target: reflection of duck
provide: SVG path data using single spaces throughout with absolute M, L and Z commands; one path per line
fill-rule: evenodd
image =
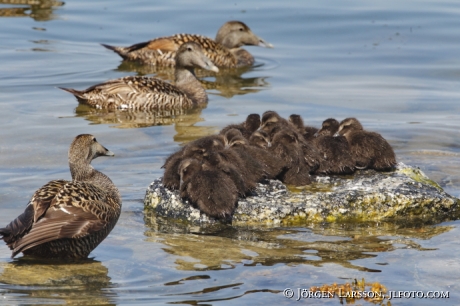
M 361 123 L 355 118 L 345 118 L 340 124 L 338 131 L 335 135 L 340 135 L 345 136 L 350 146 L 353 155 L 356 161 L 356 168 L 362 169 L 369 168 L 385 171 L 386 170 L 390 170 L 396 166 L 396 159 L 395 154 L 391 146 L 380 134 L 363 130 Z
M 129 47 L 116 47 L 102 44 L 107 48 L 117 53 L 125 59 L 134 60 L 147 64 L 161 66 L 175 66 L 174 60 L 175 54 L 181 44 L 191 41 L 198 43 L 202 46 L 205 54 L 208 57 L 219 67 L 234 67 L 250 65 L 254 64 L 254 59 L 250 53 L 240 47 L 244 45 L 252 45 L 269 47 L 273 47 L 254 34 L 244 22 L 236 21 L 229 21 L 222 26 L 217 33 L 215 41 L 209 38 L 200 35 L 188 34 L 178 34 L 167 37 L 162 37 L 149 41 L 133 45 Z
M 121 212 L 121 198 L 118 190 L 107 176 L 93 168 L 90 164 L 93 159 L 99 156 L 113 156 L 114 154 L 98 143 L 92 135 L 84 134 L 76 136 L 69 149 L 69 166 L 73 181 L 58 180 L 50 181 L 35 192 L 24 212 L 4 228 L 0 228 L 0 234 L 2 238 L 13 251 L 13 257 L 21 252 L 27 255 L 49 258 L 85 258 L 108 235 L 115 225 Z
M 37 21 L 45 21 L 50 20 L 56 18 L 53 15 L 53 7 L 63 6 L 65 2 L 50 0 L 0 0 L 0 4 L 20 5 L 22 7 L 14 8 L 0 8 L 0 17 L 30 17 Z M 24 7 L 26 5 L 29 7 Z
M 200 82 L 205 89 L 218 91 L 218 95 L 229 98 L 236 95 L 241 95 L 258 92 L 269 85 L 268 80 L 267 82 L 268 77 L 243 77 L 244 73 L 251 71 L 252 67 L 246 66 L 232 69 L 226 68 L 219 68 L 219 72 L 215 73 L 211 71 L 201 69 L 197 69 L 195 73 Z M 139 75 L 147 75 L 151 74 L 160 79 L 165 80 L 174 80 L 174 68 L 170 67 L 160 67 L 143 65 L 139 63 L 125 60 L 118 66 L 117 71 L 128 72 L 135 72 Z M 213 77 L 216 79 L 212 80 L 208 77 Z M 202 78 L 209 78 L 203 81 Z
M 35 259 L 22 257 L 11 262 L 4 262 L 0 263 L 0 283 L 2 283 L 2 291 L 9 293 L 4 295 L 2 303 L 11 305 L 30 304 L 36 304 L 38 300 L 58 302 L 59 304 L 72 305 L 110 305 L 110 302 L 114 300 L 113 292 L 108 293 L 106 289 L 112 285 L 108 273 L 108 268 L 100 262 L 91 259 L 81 260 L 77 262 L 67 261 L 59 262 L 42 259 Z M 27 288 L 27 293 L 25 294 L 24 288 Z M 72 288 L 71 293 L 68 288 Z
M 80 104 L 76 107 L 75 112 L 77 117 L 83 117 L 94 124 L 112 124 L 118 128 L 138 128 L 161 125 L 165 125 L 180 124 L 186 122 L 193 124 L 200 120 L 201 108 L 163 110 L 146 110 L 142 111 L 126 110 L 118 110 L 96 109 L 85 104 Z
M 75 95 L 80 103 L 84 103 L 97 108 L 145 110 L 149 109 L 162 110 L 168 110 L 176 108 L 189 108 L 207 103 L 207 93 L 196 78 L 194 72 L 194 67 L 200 67 L 206 69 L 219 71 L 208 58 L 204 56 L 200 45 L 193 42 L 182 44 L 176 55 L 175 86 L 155 78 L 132 76 L 122 78 L 108 81 L 104 83 L 95 85 L 85 90 L 81 91 L 64 88 L 60 88 Z

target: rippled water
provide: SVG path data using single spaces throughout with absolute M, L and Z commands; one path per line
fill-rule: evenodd
M 438 224 L 415 223 L 315 224 L 293 227 L 223 227 L 204 233 L 198 228 L 184 228 L 143 212 L 143 199 L 147 185 L 162 174 L 160 167 L 167 155 L 189 140 L 214 133 L 227 124 L 243 121 L 247 114 L 272 109 L 285 116 L 300 113 L 307 123 L 318 126 L 325 118 L 357 116 L 366 128 L 380 132 L 394 146 L 399 161 L 419 167 L 453 196 L 460 196 L 459 89 L 460 68 L 459 49 L 460 7 L 456 1 L 254 1 L 250 2 L 178 1 L 28 1 L 0 0 L 0 130 L 0 225 L 6 224 L 23 210 L 33 192 L 49 180 L 70 177 L 67 164 L 67 149 L 73 137 L 81 133 L 90 133 L 116 154 L 116 158 L 99 158 L 92 163 L 111 177 L 123 195 L 123 210 L 119 223 L 111 234 L 91 255 L 93 259 L 84 262 L 56 264 L 9 258 L 10 252 L 5 245 L 0 245 L 0 304 L 203 304 L 292 304 L 281 294 L 284 288 L 307 288 L 335 283 L 342 284 L 365 278 L 366 282 L 379 282 L 390 290 L 450 291 L 450 299 L 393 299 L 391 305 L 452 305 L 460 302 L 457 272 L 460 268 L 459 222 L 454 220 Z M 213 37 L 222 23 L 233 19 L 245 21 L 254 32 L 275 45 L 274 49 L 247 47 L 256 57 L 256 67 L 203 78 L 211 100 L 206 108 L 160 119 L 154 113 L 102 112 L 79 106 L 73 96 L 56 88 L 60 86 L 81 89 L 105 80 L 133 74 L 153 74 L 165 79 L 171 79 L 171 71 L 158 71 L 121 61 L 119 57 L 98 44 L 128 45 L 159 36 L 183 32 L 198 33 Z M 338 299 L 308 299 L 309 304 L 340 304 Z

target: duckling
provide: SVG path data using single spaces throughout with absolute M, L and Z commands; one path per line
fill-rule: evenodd
M 245 174 L 243 174 L 245 178 L 252 182 L 256 183 L 262 180 L 267 177 L 267 173 L 263 165 L 255 157 L 251 155 L 250 148 L 248 140 L 243 137 L 240 131 L 236 129 L 231 129 L 226 132 L 224 139 L 225 139 L 226 148 L 236 153 L 240 157 L 243 162 L 243 167 L 240 171 Z
M 396 156 L 391 146 L 380 134 L 373 132 L 365 131 L 359 121 L 355 118 L 345 118 L 340 124 L 338 131 L 334 136 L 337 136 L 341 135 L 345 137 L 350 145 L 351 151 L 356 162 L 356 168 L 360 169 L 371 168 L 380 171 L 385 171 L 393 169 L 396 164 Z
M 235 129 L 230 129 L 225 136 L 230 139 L 228 146 L 234 149 L 238 149 L 245 153 L 261 165 L 263 172 L 261 173 L 263 178 L 270 179 L 274 179 L 282 172 L 284 168 L 284 164 L 282 160 L 277 157 L 267 150 L 259 146 L 254 146 L 250 144 L 249 140 L 243 137 L 239 131 Z M 254 136 L 251 136 L 253 140 L 257 138 L 264 131 L 256 131 Z
M 182 148 L 168 157 L 162 167 L 165 169 L 162 182 L 165 187 L 171 190 L 179 189 L 180 180 L 179 169 L 179 165 L 182 160 L 188 158 L 193 158 L 201 161 L 212 152 L 222 150 L 224 149 L 223 136 L 215 135 L 211 135 L 192 141 Z
M 249 139 L 253 132 L 257 130 L 260 126 L 260 115 L 258 114 L 249 114 L 244 123 L 238 124 L 232 124 L 227 126 L 220 131 L 219 134 L 224 135 L 228 130 L 233 129 L 238 129 L 245 138 L 249 140 Z
M 303 136 L 306 141 L 311 141 L 314 139 L 314 135 L 318 130 L 317 128 L 310 126 L 305 126 L 303 120 L 300 115 L 296 114 L 292 114 L 289 118 L 289 122 L 296 127 L 298 132 Z
M 176 65 L 175 59 L 175 54 L 181 44 L 192 41 L 201 45 L 206 56 L 212 60 L 216 66 L 228 68 L 233 68 L 253 65 L 254 59 L 250 53 L 240 47 L 244 45 L 252 45 L 272 48 L 273 46 L 257 36 L 251 31 L 247 25 L 240 21 L 228 21 L 219 29 L 215 40 L 204 36 L 191 34 L 178 34 L 166 37 L 162 37 L 127 47 L 116 47 L 103 44 L 101 45 L 117 53 L 125 60 L 134 60 L 146 64 L 158 66 L 172 67 Z
M 268 134 L 273 140 L 275 134 L 282 130 L 290 130 L 291 134 L 295 134 L 295 138 L 298 143 L 302 149 L 305 159 L 312 174 L 318 171 L 322 172 L 321 168 L 322 169 L 326 168 L 326 165 L 321 165 L 327 163 L 316 148 L 316 147 L 311 144 L 311 142 L 305 140 L 303 136 L 299 133 L 294 125 L 287 120 L 283 118 L 277 113 L 273 111 L 266 111 L 262 117 L 260 129 L 268 133 Z
M 267 150 L 270 146 L 271 148 L 271 141 L 269 135 L 265 132 L 261 130 L 255 130 L 257 131 L 253 132 L 249 140 L 250 145 L 258 147 Z
M 204 55 L 201 46 L 194 42 L 187 42 L 180 46 L 175 57 L 176 64 L 175 73 L 175 85 L 170 84 L 156 78 L 139 76 L 129 76 L 104 82 L 90 87 L 83 91 L 67 88 L 59 88 L 73 94 L 79 102 L 100 109 L 158 110 L 187 109 L 197 106 L 201 106 L 208 102 L 208 98 L 205 90 L 195 76 L 194 67 L 199 67 L 217 72 L 218 68 Z
M 237 204 L 237 190 L 232 180 L 221 171 L 213 170 L 206 170 L 202 169 L 201 162 L 195 159 L 185 159 L 180 164 L 179 168 L 181 180 L 180 193 L 181 197 L 189 199 L 193 205 L 196 205 L 200 211 L 211 217 L 221 219 L 228 219 L 232 216 Z
M 354 172 L 355 168 L 355 161 L 351 153 L 350 147 L 345 137 L 341 136 L 334 137 L 333 135 L 339 130 L 339 122 L 332 118 L 330 118 L 323 121 L 321 129 L 315 133 L 314 144 L 328 162 L 326 169 L 322 169 L 324 173 L 337 174 L 350 174 Z
M 24 212 L 4 228 L 0 228 L 0 236 L 12 251 L 12 258 L 21 252 L 25 255 L 47 258 L 84 258 L 103 241 L 114 227 L 120 215 L 122 203 L 120 193 L 109 177 L 93 168 L 90 163 L 94 159 L 100 156 L 114 156 L 114 154 L 97 142 L 94 136 L 86 134 L 76 136 L 69 149 L 68 156 L 72 181 L 60 180 L 54 180 L 47 183 L 36 191 L 29 202 Z
M 269 149 L 272 153 L 283 161 L 285 169 L 279 176 L 281 181 L 286 184 L 300 186 L 311 184 L 311 178 L 309 174 L 310 168 L 305 160 L 303 151 L 297 135 L 294 131 L 288 128 L 283 128 L 274 134 L 271 147 Z

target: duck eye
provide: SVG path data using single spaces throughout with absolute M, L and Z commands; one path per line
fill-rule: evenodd
M 187 48 L 188 51 L 192 51 L 192 48 L 190 47 Z
M 96 138 L 93 138 L 93 142 L 96 142 Z
M 239 31 L 243 31 L 244 29 L 243 28 L 239 28 Z

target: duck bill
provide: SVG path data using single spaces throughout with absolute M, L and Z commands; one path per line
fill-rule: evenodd
M 258 42 L 257 46 L 261 47 L 270 48 L 274 48 L 274 46 L 273 45 L 258 37 Z
M 204 56 L 203 55 L 202 60 L 199 66 L 204 69 L 218 73 L 219 72 L 219 68 L 216 66 L 214 64 L 208 57 Z

